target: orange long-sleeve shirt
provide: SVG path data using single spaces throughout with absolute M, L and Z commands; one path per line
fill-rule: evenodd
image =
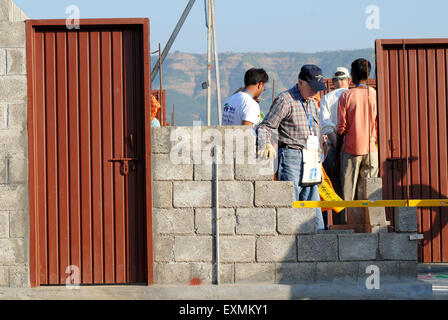
M 343 151 L 356 156 L 361 155 L 365 155 L 371 152 L 377 152 L 376 141 L 377 134 L 375 125 L 377 114 L 376 92 L 374 88 L 369 88 L 369 92 L 365 86 L 361 86 L 345 91 L 340 97 L 338 105 L 338 122 L 337 129 L 338 133 L 345 136 Z M 369 138 L 370 140 L 370 151 L 369 148 Z

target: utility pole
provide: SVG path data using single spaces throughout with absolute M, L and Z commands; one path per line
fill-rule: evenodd
M 207 0 L 207 45 L 207 100 L 207 126 L 211 126 L 211 59 L 212 43 L 211 38 L 212 34 L 212 30 L 211 7 L 211 0 Z
M 218 118 L 218 124 L 221 125 L 222 119 L 221 98 L 220 78 L 219 63 L 218 52 L 217 43 L 216 30 L 215 9 L 214 0 L 210 0 L 211 4 L 211 15 L 212 25 L 213 35 L 214 45 L 213 43 L 214 49 L 215 70 L 216 78 L 216 88 L 217 98 Z

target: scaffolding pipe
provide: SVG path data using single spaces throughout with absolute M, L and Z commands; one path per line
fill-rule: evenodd
M 211 4 L 211 22 L 213 35 L 214 59 L 215 63 L 216 85 L 217 100 L 218 118 L 218 125 L 221 125 L 222 121 L 221 97 L 220 76 L 219 61 L 217 43 L 216 30 L 215 9 L 214 0 L 210 0 Z
M 207 0 L 207 19 L 208 23 L 207 30 L 207 126 L 211 126 L 211 59 L 212 43 L 211 39 L 212 33 L 211 8 L 210 4 L 211 0 Z

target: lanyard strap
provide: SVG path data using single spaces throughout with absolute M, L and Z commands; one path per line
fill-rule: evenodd
M 296 85 L 294 88 L 298 96 L 299 100 L 301 103 L 305 112 L 308 122 L 309 127 L 311 132 L 312 135 L 313 133 L 313 127 L 312 114 L 309 116 L 305 106 L 302 100 L 299 92 Z M 313 111 L 309 110 L 311 111 L 310 113 Z
M 248 93 L 253 99 L 253 95 L 246 89 L 243 89 L 242 91 Z
M 362 87 L 367 87 L 367 85 L 365 84 L 359 84 L 355 87 L 364 86 Z

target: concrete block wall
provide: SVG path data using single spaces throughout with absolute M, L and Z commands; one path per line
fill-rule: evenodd
M 293 209 L 293 186 L 291 182 L 273 181 L 272 163 L 262 162 L 255 157 L 255 139 L 250 128 L 236 127 L 168 127 L 152 129 L 153 201 L 155 280 L 158 284 L 214 283 L 217 277 L 216 258 L 216 204 L 214 178 L 217 170 L 208 157 L 214 144 L 223 148 L 217 152 L 218 169 L 219 235 L 219 283 L 307 283 L 335 281 L 365 281 L 370 274 L 366 274 L 366 268 L 371 265 L 379 266 L 382 279 L 416 277 L 417 255 L 417 241 L 409 241 L 409 233 L 355 233 L 345 230 L 315 231 L 315 209 Z M 231 141 L 229 137 L 246 137 L 246 140 Z
M 10 0 L 0 0 L 0 287 L 25 287 L 29 286 L 28 266 L 29 262 L 28 248 L 29 244 L 28 229 L 28 166 L 27 143 L 27 88 L 25 47 L 26 41 L 24 20 L 28 17 Z

